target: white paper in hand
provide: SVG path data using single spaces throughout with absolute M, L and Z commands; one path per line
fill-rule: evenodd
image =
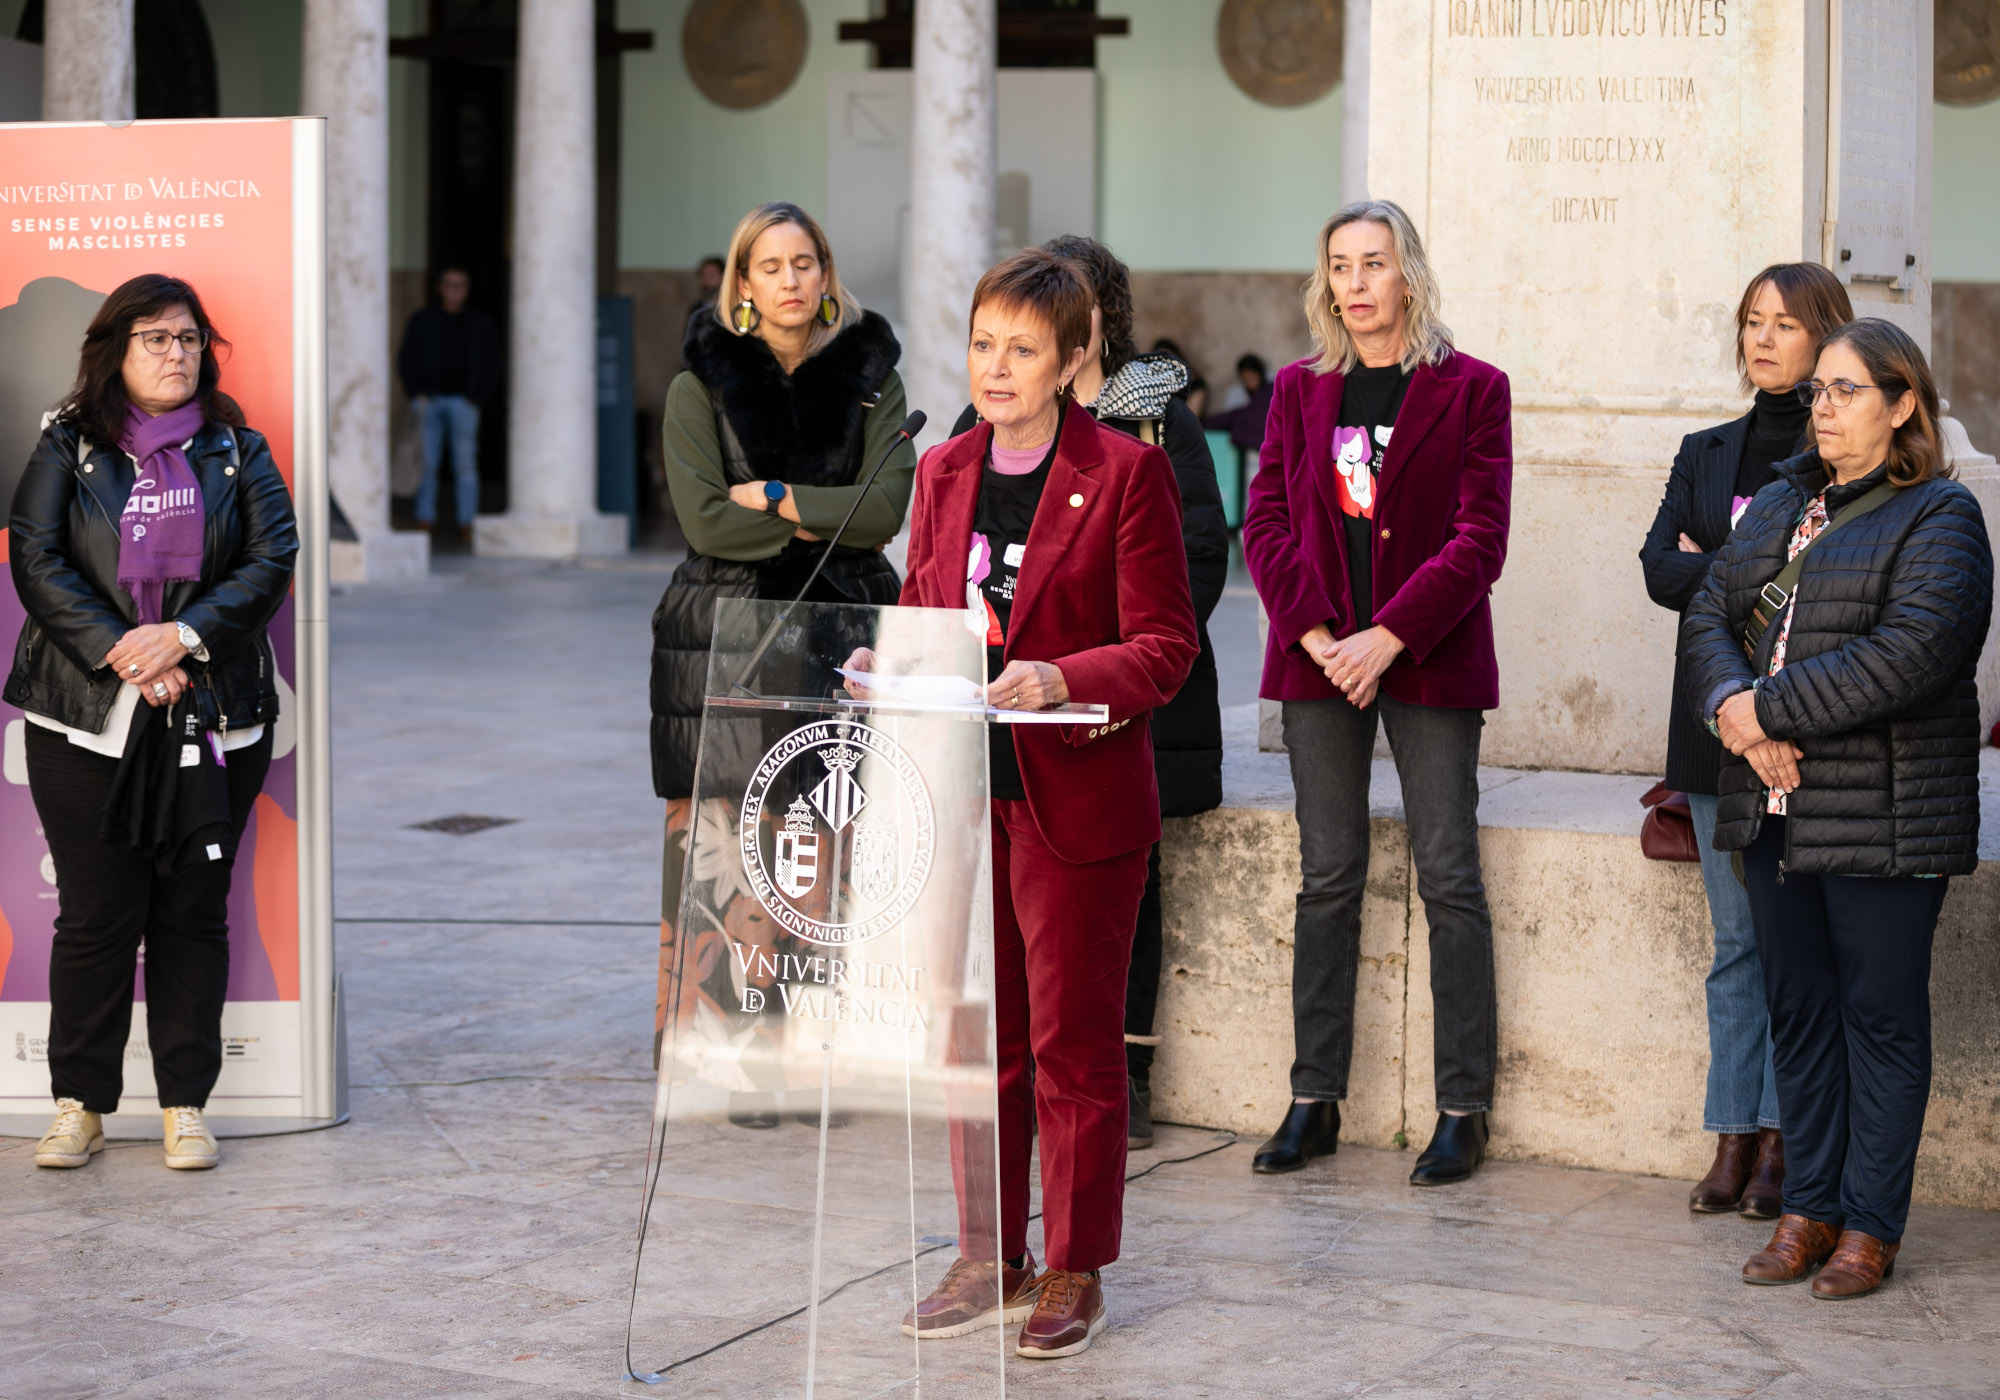
M 983 689 L 969 678 L 955 675 L 887 675 L 843 667 L 836 669 L 841 676 L 870 692 L 869 699 L 929 705 L 972 705 L 982 702 Z

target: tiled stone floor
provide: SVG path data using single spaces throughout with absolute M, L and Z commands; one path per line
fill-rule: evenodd
M 81 1172 L 37 1172 L 27 1142 L 0 1141 L 0 1397 L 381 1397 L 788 1396 L 804 1322 L 783 1324 L 646 1387 L 620 1381 L 624 1309 L 646 1143 L 658 817 L 644 768 L 646 620 L 665 575 L 644 562 L 601 571 L 468 563 L 420 588 L 358 593 L 335 601 L 339 951 L 351 1008 L 352 1122 L 329 1132 L 230 1142 L 215 1173 L 167 1173 L 153 1145 L 118 1144 Z M 1151 1173 L 1127 1191 L 1124 1258 L 1106 1274 L 1113 1327 L 1081 1358 L 1008 1365 L 1008 1385 L 1027 1395 L 1104 1400 L 1149 1397 L 1994 1396 L 2000 1384 L 2000 1215 L 1918 1208 L 1897 1277 L 1878 1297 L 1842 1305 L 1736 1283 L 1735 1270 L 1765 1234 L 1747 1221 L 1689 1216 L 1683 1183 L 1497 1162 L 1463 1188 L 1419 1194 L 1404 1184 L 1408 1155 L 1351 1148 L 1291 1178 L 1253 1178 L 1244 1143 Z M 405 830 L 411 823 L 462 812 L 520 819 L 468 838 Z M 1132 1166 L 1203 1151 L 1218 1135 L 1177 1127 Z M 810 1153 L 813 1134 L 792 1124 L 757 1142 L 766 1158 Z M 927 1394 L 955 1357 L 926 1359 Z

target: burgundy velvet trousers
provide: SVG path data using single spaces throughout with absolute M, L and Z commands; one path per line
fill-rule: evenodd
M 1122 1014 L 1137 910 L 1147 877 L 1148 847 L 1087 865 L 1064 861 L 1046 846 L 1025 801 L 992 802 L 995 964 L 998 1062 L 999 1257 L 1016 1258 L 1027 1249 L 1031 1150 L 1040 1129 L 1046 1265 L 1072 1271 L 1097 1270 L 1118 1257 L 1128 1125 L 1128 1092 Z M 953 1125 L 954 1167 L 960 1206 L 960 1253 L 973 1260 L 994 1258 L 991 1163 L 992 1141 L 980 1125 Z

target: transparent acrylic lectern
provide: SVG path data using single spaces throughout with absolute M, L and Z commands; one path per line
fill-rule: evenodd
M 1007 1328 L 920 1342 L 903 1330 L 906 1316 L 959 1256 L 995 1267 L 999 1248 L 987 735 L 992 723 L 1103 723 L 1105 707 L 1073 705 L 1034 713 L 990 710 L 983 702 L 985 617 L 963 611 L 724 600 L 717 608 L 678 918 L 663 965 L 663 1014 L 652 1155 L 633 1298 L 626 1393 L 783 1397 L 986 1396 L 1002 1393 Z M 841 669 L 862 649 L 872 652 L 856 699 Z

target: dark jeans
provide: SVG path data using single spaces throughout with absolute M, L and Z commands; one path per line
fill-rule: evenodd
M 149 1045 L 160 1107 L 204 1107 L 222 1066 L 220 1025 L 229 972 L 227 908 L 233 860 L 215 861 L 173 878 L 158 876 L 150 859 L 99 838 L 102 810 L 119 762 L 72 745 L 62 734 L 29 723 L 25 735 L 29 786 L 55 865 L 59 902 L 50 962 L 51 1013 L 48 1056 L 54 1097 L 79 1099 L 93 1113 L 115 1112 L 122 1092 L 124 1053 L 129 1037 L 138 949 L 144 942 Z M 240 835 L 269 768 L 273 737 L 268 726 L 259 743 L 227 754 L 231 817 Z
M 1128 1066 L 1133 1072 L 1149 1072 L 1153 1056 L 1154 1025 L 1163 956 L 1163 936 L 1160 881 L 1160 848 L 1156 842 L 1149 856 L 1146 884 L 1140 900 L 1127 985 L 1124 1021 Z
M 1487 1111 L 1491 1106 L 1497 1051 L 1492 932 L 1479 855 L 1477 770 L 1483 715 L 1479 710 L 1412 705 L 1381 697 L 1365 712 L 1340 699 L 1283 703 L 1283 729 L 1295 788 L 1303 881 L 1296 908 L 1293 989 L 1296 1052 L 1290 1080 L 1295 1098 L 1340 1100 L 1348 1093 L 1363 899 L 1370 847 L 1368 792 L 1378 713 L 1395 756 L 1417 882 L 1429 927 L 1436 1097 L 1440 1110 Z
M 1784 1211 L 1893 1242 L 1902 1238 L 1910 1203 L 1914 1168 L 1930 1087 L 1932 1056 L 1929 985 L 1933 935 L 1948 883 L 1944 878 L 1819 876 L 1777 873 L 1784 851 L 1786 819 L 1766 816 L 1757 840 L 1744 852 L 1745 873 L 1770 1015 L 1778 1103 L 1785 1139 Z

